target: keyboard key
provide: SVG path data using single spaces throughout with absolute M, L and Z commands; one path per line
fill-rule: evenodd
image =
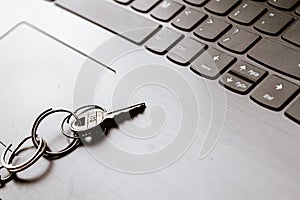
M 288 108 L 285 113 L 285 115 L 300 125 L 300 96 L 298 96 L 298 97 Z
M 275 35 L 277 35 L 283 31 L 293 20 L 293 18 L 287 15 L 272 11 L 268 11 L 255 25 L 254 27 L 258 30 L 266 34 Z
M 241 54 L 244 53 L 256 43 L 256 41 L 258 41 L 260 37 L 257 35 L 242 29 L 235 27 L 231 29 L 231 31 L 226 34 L 219 40 L 218 44 L 224 48 L 235 53 Z
M 269 0 L 268 3 L 273 6 L 280 9 L 287 10 L 288 10 L 295 6 L 298 2 L 298 0 Z
M 240 61 L 240 62 L 233 65 L 233 67 L 231 67 L 230 72 L 231 72 L 238 75 L 243 78 L 255 83 L 262 79 L 267 73 L 266 71 L 259 68 L 243 61 Z
M 296 10 L 296 14 L 300 15 L 300 6 L 298 6 Z
M 194 61 L 191 66 L 191 70 L 197 74 L 201 76 L 205 77 L 209 79 L 215 79 L 221 74 L 230 66 L 235 62 L 235 58 L 224 53 L 214 48 L 209 48 L 208 50 L 203 53 L 198 57 Z
M 257 103 L 270 109 L 278 111 L 282 109 L 285 105 L 289 103 L 290 101 L 295 95 L 299 88 L 299 86 L 275 75 L 273 75 L 266 78 L 251 95 L 251 99 L 252 99 Z
M 195 35 L 200 38 L 206 40 L 210 41 L 214 41 L 218 39 L 221 35 L 229 29 L 231 25 L 225 22 L 213 18 L 209 18 L 202 23 L 195 29 L 194 34 Z
M 206 47 L 207 46 L 190 38 L 185 38 L 179 42 L 176 46 L 171 49 L 167 56 L 168 59 L 177 64 L 185 66 L 189 65 L 193 60 L 205 50 Z
M 241 94 L 246 94 L 250 91 L 252 87 L 252 83 L 249 82 L 241 79 L 234 75 L 229 73 L 225 73 L 220 79 L 219 83 L 225 87 L 226 88 L 234 92 Z
M 162 55 L 166 53 L 169 49 L 183 37 L 181 34 L 176 32 L 171 29 L 167 28 L 163 28 L 157 33 L 148 41 L 147 42 L 145 46 L 147 49 L 155 53 Z
M 148 12 L 156 6 L 160 1 L 161 0 L 136 0 L 132 3 L 131 7 L 136 10 L 140 12 L 146 13 Z
M 56 4 L 61 7 L 71 11 L 76 14 L 83 17 L 88 20 L 124 37 L 133 42 L 137 44 L 141 44 L 145 42 L 152 33 L 156 31 L 159 27 L 159 25 L 149 20 L 139 16 L 131 12 L 109 2 L 96 0 L 73 1 L 67 0 L 57 0 Z
M 283 39 L 284 39 L 296 45 L 300 46 L 300 21 L 298 21 L 294 24 L 293 24 L 291 28 L 285 32 L 283 36 L 282 35 Z
M 172 25 L 179 29 L 186 31 L 190 31 L 196 27 L 199 23 L 201 21 L 205 18 L 206 15 L 192 9 L 186 9 L 180 13 L 177 17 L 175 17 L 172 23 Z
M 122 4 L 126 5 L 132 2 L 134 0 L 115 0 L 116 2 Z
M 242 3 L 244 4 L 240 4 L 237 8 L 233 10 L 229 16 L 230 19 L 236 22 L 244 25 L 248 25 L 251 24 L 260 16 L 266 11 L 266 8 L 263 7 L 256 4 L 250 3 Z
M 205 2 L 206 4 L 207 0 L 185 0 L 183 1 L 191 5 L 196 6 L 202 6 Z
M 215 14 L 224 15 L 225 15 L 232 9 L 241 1 L 239 0 L 211 0 L 210 2 L 206 4 L 205 9 L 206 9 L 211 12 Z
M 280 72 L 286 75 L 296 79 L 300 80 L 300 51 L 298 51 L 294 49 L 279 43 L 272 41 L 268 39 L 263 39 L 260 41 L 249 51 L 248 56 L 249 57 L 253 60 L 265 66 Z
M 163 0 L 157 7 L 155 7 L 151 13 L 151 16 L 156 19 L 165 22 L 170 21 L 173 17 L 179 13 L 184 7 L 184 6 L 175 2 L 167 0 Z

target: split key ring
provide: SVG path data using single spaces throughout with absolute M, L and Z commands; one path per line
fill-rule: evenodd
M 46 149 L 47 145 L 45 141 L 45 140 L 38 136 L 37 138 L 38 144 L 39 142 L 38 147 L 34 155 L 31 157 L 26 161 L 22 163 L 17 165 L 13 165 L 12 163 L 18 151 L 25 142 L 29 139 L 31 139 L 31 136 L 24 138 L 18 145 L 9 157 L 8 162 L 6 162 L 6 157 L 7 153 L 11 147 L 13 145 L 11 144 L 10 144 L 6 147 L 1 156 L 1 163 L 3 167 L 7 169 L 10 173 L 17 173 L 23 171 L 31 166 L 38 161 L 38 160 L 44 153 Z

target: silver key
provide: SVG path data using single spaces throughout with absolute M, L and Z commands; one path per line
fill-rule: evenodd
M 79 121 L 78 120 L 74 120 L 70 125 L 70 129 L 74 132 L 76 133 L 80 133 L 87 132 L 99 126 L 104 120 L 108 118 L 112 118 L 119 113 L 129 111 L 133 109 L 140 108 L 142 112 L 146 107 L 145 103 L 141 103 L 139 104 L 133 105 L 128 107 L 109 112 L 108 112 L 103 108 L 96 106 L 91 107 L 85 109 L 84 107 L 81 109 L 77 110 L 77 114 L 80 110 L 81 111 L 78 115 Z M 110 127 L 105 127 L 108 128 Z

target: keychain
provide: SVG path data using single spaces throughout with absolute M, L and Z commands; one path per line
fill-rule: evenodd
M 138 114 L 143 113 L 146 107 L 145 103 L 141 103 L 135 105 L 109 112 L 105 109 L 96 105 L 90 105 L 81 107 L 73 112 L 63 109 L 49 109 L 40 114 L 34 122 L 31 132 L 31 136 L 25 137 L 10 154 L 8 157 L 7 155 L 10 150 L 12 144 L 7 145 L 1 156 L 1 163 L 0 170 L 6 169 L 8 171 L 8 175 L 4 177 L 0 177 L 0 187 L 9 181 L 13 179 L 15 174 L 25 170 L 34 164 L 43 156 L 48 159 L 57 159 L 67 155 L 73 151 L 82 143 L 81 140 L 89 136 L 93 133 L 100 134 L 106 133 L 110 128 L 117 127 L 118 124 L 126 120 L 131 119 Z M 58 151 L 52 151 L 48 146 L 45 140 L 41 136 L 37 135 L 38 128 L 42 121 L 50 115 L 54 114 L 57 113 L 66 113 L 69 115 L 62 121 L 61 128 L 61 133 L 65 136 L 72 139 L 69 145 Z M 37 151 L 28 159 L 22 163 L 17 165 L 13 165 L 13 161 L 21 149 L 22 145 L 28 140 L 31 139 Z M 64 124 L 68 124 L 73 135 L 67 134 L 64 128 Z

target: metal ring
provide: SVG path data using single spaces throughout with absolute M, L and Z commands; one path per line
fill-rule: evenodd
M 54 110 L 52 109 L 48 109 L 38 116 L 38 117 L 34 123 L 33 127 L 32 128 L 31 136 L 33 143 L 35 146 L 36 147 L 38 146 L 37 135 L 37 130 L 41 122 L 48 116 L 55 113 L 62 112 L 68 113 L 78 119 L 76 115 L 73 113 L 67 110 L 61 109 Z M 66 155 L 76 149 L 77 147 L 81 142 L 79 139 L 73 139 L 73 140 L 68 146 L 63 149 L 59 151 L 51 151 L 49 147 L 47 146 L 45 151 L 44 154 L 45 157 L 51 159 L 57 159 L 62 157 Z
M 77 116 L 76 120 L 78 120 L 80 124 L 80 121 L 78 117 L 81 114 L 87 111 L 94 109 L 99 109 L 103 111 L 104 112 L 105 112 L 107 111 L 103 108 L 97 105 L 88 105 L 81 107 L 75 110 L 73 114 L 73 116 Z M 74 136 L 73 136 L 66 134 L 66 133 L 63 127 L 66 122 L 69 123 L 69 121 L 72 116 L 71 114 L 65 118 L 62 122 L 61 127 L 61 131 L 63 135 L 69 138 L 74 139 L 80 139 L 80 137 L 75 133 L 74 132 Z M 80 111 L 81 111 L 82 109 L 83 111 L 78 114 L 76 114 Z M 84 110 L 83 109 L 86 109 Z
M 13 178 L 14 174 L 14 173 L 7 171 L 10 173 L 8 175 L 3 178 L 2 177 L 0 174 L 0 187 L 4 185 L 4 184 L 8 182 Z M 5 168 L 4 166 L 0 166 L 0 170 L 2 169 L 6 169 Z
M 11 164 L 16 154 L 16 153 L 20 148 L 27 140 L 31 138 L 31 136 L 29 136 L 22 140 L 14 150 L 9 158 L 9 162 L 7 164 L 5 160 L 7 153 L 12 145 L 13 144 L 9 144 L 5 149 L 2 154 L 1 159 L 1 163 L 9 172 L 14 173 L 20 172 L 23 171 L 31 166 L 36 162 L 37 162 L 40 157 L 42 156 L 46 149 L 47 144 L 46 143 L 41 137 L 37 136 L 37 141 L 39 141 L 39 142 L 36 153 L 26 161 L 18 165 L 15 165 Z
M 64 129 L 64 125 L 66 122 L 66 120 L 68 124 L 69 122 L 69 121 L 72 115 L 67 116 L 62 122 L 61 127 L 61 132 L 64 136 L 69 138 L 72 139 L 80 139 L 80 137 L 79 136 L 75 136 L 78 134 L 74 132 L 73 134 L 75 135 L 73 136 L 66 134 L 65 130 Z M 80 121 L 79 122 L 80 124 Z

